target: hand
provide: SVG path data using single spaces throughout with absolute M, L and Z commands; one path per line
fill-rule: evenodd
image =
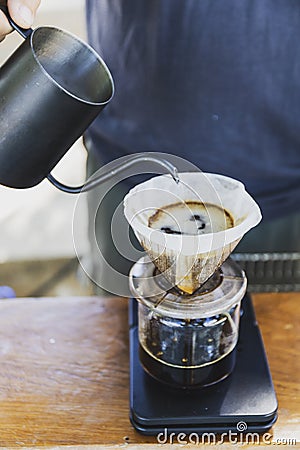
M 40 0 L 8 0 L 7 4 L 9 12 L 12 18 L 20 27 L 25 28 L 30 28 L 34 20 L 35 15 L 38 8 L 40 4 Z M 0 10 L 0 42 L 4 39 L 6 35 L 12 31 L 12 29 L 7 20 L 4 13 Z

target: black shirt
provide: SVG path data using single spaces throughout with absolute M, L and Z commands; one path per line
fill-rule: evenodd
M 224 174 L 242 181 L 261 206 L 265 218 L 279 217 L 287 213 L 299 212 L 300 194 L 300 1 L 296 0 L 87 0 L 88 31 L 90 43 L 101 55 L 112 72 L 116 90 L 114 98 L 89 129 L 87 137 L 104 162 L 133 152 L 154 151 L 176 154 L 191 161 L 204 171 Z

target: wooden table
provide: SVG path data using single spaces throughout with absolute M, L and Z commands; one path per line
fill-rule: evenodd
M 0 447 L 14 447 L 59 446 L 68 445 L 106 448 L 124 446 L 128 448 L 156 448 L 156 438 L 142 436 L 133 429 L 128 418 L 128 345 L 127 300 L 120 298 L 77 297 L 73 298 L 51 298 L 2 300 L 0 306 Z M 257 317 L 264 340 L 279 404 L 279 418 L 272 430 L 274 441 L 278 439 L 300 439 L 300 398 L 299 393 L 300 353 L 299 338 L 300 294 L 294 293 L 278 294 L 257 294 L 253 296 Z

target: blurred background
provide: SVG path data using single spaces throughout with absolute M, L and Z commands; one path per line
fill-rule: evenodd
M 0 200 L 1 204 L 0 215 L 0 286 L 11 286 L 18 296 L 81 295 L 89 293 L 89 284 L 82 274 L 78 276 L 78 263 L 73 245 L 72 232 L 72 218 L 77 196 L 61 192 L 56 189 L 46 180 L 34 188 L 23 190 L 15 190 L 0 186 Z M 42 25 L 52 25 L 69 31 L 85 40 L 86 36 L 85 25 L 84 0 L 63 1 L 59 0 L 42 0 L 33 28 Z M 86 152 L 80 139 L 70 150 L 53 172 L 59 180 L 71 185 L 81 184 L 85 178 L 85 172 Z M 14 31 L 0 45 L 0 61 L 1 65 L 22 41 L 21 37 Z M 82 238 L 76 243 L 78 252 L 83 256 L 88 252 L 87 225 L 87 217 L 85 206 L 81 204 L 82 212 L 79 227 Z

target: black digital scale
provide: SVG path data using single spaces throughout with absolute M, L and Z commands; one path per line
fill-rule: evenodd
M 139 354 L 137 300 L 131 299 L 129 304 L 130 346 L 130 419 L 134 427 L 141 433 L 147 435 L 156 435 L 162 432 L 173 433 L 196 433 L 201 434 L 206 432 L 219 433 L 231 431 L 264 432 L 274 424 L 277 418 L 277 401 L 260 332 L 256 320 L 251 298 L 247 294 L 242 301 L 239 338 L 236 354 L 236 364 L 234 370 L 226 379 L 208 387 L 188 389 L 170 387 L 156 380 L 146 373 L 139 360 Z

